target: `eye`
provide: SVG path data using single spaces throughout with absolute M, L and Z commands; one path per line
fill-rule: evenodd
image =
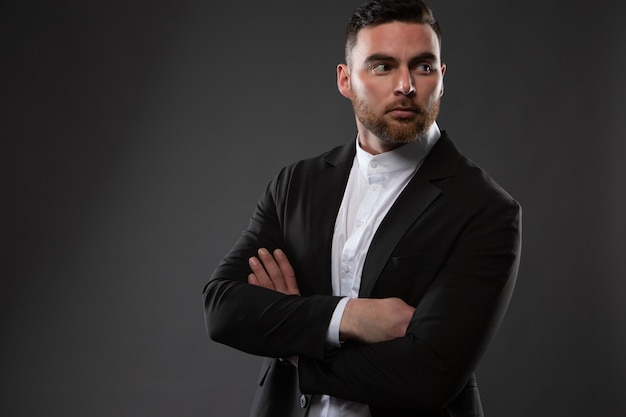
M 425 63 L 424 63 L 416 66 L 416 70 L 420 73 L 425 74 L 430 74 L 432 71 L 433 73 L 433 66 L 429 64 Z
M 374 65 L 371 69 L 373 73 L 383 73 L 387 72 L 392 68 L 387 64 L 382 63 Z

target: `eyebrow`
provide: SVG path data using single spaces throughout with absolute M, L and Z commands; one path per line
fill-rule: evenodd
M 367 64 L 374 62 L 384 61 L 385 62 L 397 62 L 398 60 L 391 56 L 381 53 L 374 53 L 366 58 L 364 62 Z M 413 57 L 409 61 L 410 65 L 413 65 L 419 62 L 426 61 L 431 61 L 438 62 L 438 57 L 434 54 L 430 52 L 425 52 Z

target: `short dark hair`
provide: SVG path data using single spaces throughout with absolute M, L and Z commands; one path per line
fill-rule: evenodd
M 427 24 L 433 29 L 441 46 L 441 29 L 432 12 L 421 0 L 370 0 L 355 10 L 348 24 L 346 31 L 345 58 L 347 63 L 350 53 L 356 42 L 358 32 L 363 28 L 369 26 L 374 26 L 395 21 L 410 23 Z

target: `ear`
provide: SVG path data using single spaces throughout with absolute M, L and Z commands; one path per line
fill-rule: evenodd
M 352 94 L 350 78 L 349 69 L 346 64 L 339 64 L 337 67 L 337 86 L 340 93 L 345 97 L 349 99 L 352 99 Z
M 444 85 L 443 80 L 445 75 L 446 69 L 447 68 L 445 64 L 442 64 L 441 67 L 442 83 L 441 88 L 440 97 L 443 96 L 444 92 Z

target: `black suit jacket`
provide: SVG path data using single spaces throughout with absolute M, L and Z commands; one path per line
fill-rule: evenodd
M 481 416 L 482 410 L 473 371 L 502 319 L 514 287 L 519 261 L 521 237 L 521 208 L 515 201 L 478 167 L 460 153 L 444 131 L 421 167 L 396 201 L 377 230 L 369 249 L 363 269 L 360 296 L 374 298 L 399 297 L 416 308 L 405 337 L 369 345 L 346 343 L 339 350 L 325 347 L 326 329 L 339 298 L 332 296 L 330 275 L 331 245 L 335 221 L 355 153 L 355 143 L 336 148 L 319 157 L 299 162 L 283 169 L 271 183 L 257 205 L 247 229 L 218 267 L 205 288 L 205 314 L 210 336 L 215 340 L 246 352 L 271 358 L 299 356 L 298 369 L 270 358 L 264 362 L 251 415 L 276 417 L 304 415 L 310 394 L 325 394 L 369 404 L 373 416 Z M 294 267 L 302 296 L 289 296 L 247 284 L 248 260 L 261 247 L 283 249 Z

